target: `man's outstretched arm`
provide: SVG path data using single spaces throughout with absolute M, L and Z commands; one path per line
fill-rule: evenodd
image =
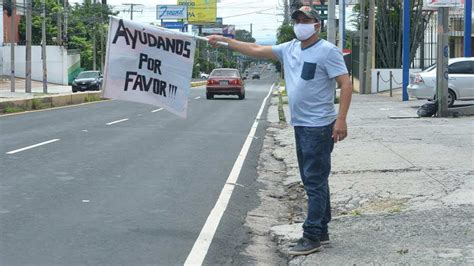
M 248 56 L 265 59 L 269 59 L 278 60 L 278 58 L 273 54 L 271 46 L 264 46 L 256 44 L 257 43 L 244 42 L 229 38 L 218 35 L 212 35 L 207 37 L 209 40 L 209 44 L 215 47 L 218 46 L 217 42 L 223 42 L 228 43 L 230 49 L 241 53 Z

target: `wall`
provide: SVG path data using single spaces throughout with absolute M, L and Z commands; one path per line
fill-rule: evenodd
M 10 34 L 11 28 L 10 30 L 11 24 L 11 17 L 7 16 L 7 14 L 6 10 L 3 10 L 2 25 L 3 26 L 2 31 L 3 29 L 2 38 L 4 43 L 6 43 L 10 42 Z M 20 24 L 21 17 L 18 13 L 18 12 L 14 15 L 15 19 L 15 43 L 18 43 L 20 39 L 19 37 L 18 28 L 19 22 Z
M 379 87 L 379 92 L 386 91 L 390 90 L 390 71 L 392 71 L 392 88 L 400 88 L 402 87 L 403 77 L 403 70 L 401 69 L 372 69 L 371 92 L 372 93 L 377 93 L 377 72 L 380 72 Z M 422 70 L 420 69 L 410 69 L 410 74 L 413 73 L 419 72 Z
M 73 65 L 80 66 L 80 55 L 68 55 L 67 50 L 60 46 L 48 46 L 46 47 L 48 82 L 53 83 L 67 85 L 69 80 L 69 68 Z M 32 80 L 42 81 L 43 73 L 41 54 L 41 46 L 32 46 Z M 26 47 L 24 46 L 15 46 L 15 76 L 23 78 L 25 77 L 25 71 L 26 63 L 25 65 Z M 10 46 L 3 46 L 3 75 L 10 75 Z

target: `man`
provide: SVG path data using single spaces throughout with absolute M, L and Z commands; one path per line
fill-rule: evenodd
M 330 197 L 328 179 L 331 168 L 331 154 L 334 144 L 346 138 L 347 134 L 346 118 L 351 100 L 352 87 L 341 51 L 336 46 L 320 38 L 320 17 L 317 11 L 309 6 L 303 6 L 291 14 L 297 39 L 275 46 L 262 46 L 252 43 L 247 43 L 214 35 L 209 37 L 209 44 L 216 46 L 218 41 L 228 43 L 229 48 L 250 56 L 271 59 L 280 60 L 283 64 L 286 87 L 291 115 L 291 123 L 294 127 L 297 157 L 302 181 L 308 197 L 308 214 L 303 226 L 303 236 L 289 251 L 289 255 L 306 255 L 320 250 L 323 244 L 329 243 L 328 224 L 331 219 Z M 336 87 L 336 83 L 341 90 L 339 111 L 336 115 L 334 104 L 334 91 Z

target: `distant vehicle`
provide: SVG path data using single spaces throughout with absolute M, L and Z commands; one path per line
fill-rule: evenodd
M 455 101 L 468 100 L 474 100 L 474 57 L 467 58 L 455 58 L 449 59 L 448 66 L 449 77 L 448 84 L 448 106 L 452 107 Z M 436 65 L 433 65 L 423 71 L 418 73 L 414 73 L 410 75 L 410 83 L 407 89 L 410 96 L 419 99 L 434 99 L 436 96 Z
M 208 74 L 201 72 L 200 74 L 200 78 L 203 79 L 208 79 L 209 78 L 209 74 Z
M 207 81 L 206 90 L 206 99 L 213 99 L 215 95 L 238 95 L 239 99 L 243 100 L 245 97 L 245 86 L 244 82 L 240 73 L 237 69 L 229 68 L 219 68 L 213 70 L 210 75 Z
M 258 72 L 253 72 L 252 75 L 252 80 L 255 79 L 260 79 L 260 73 Z
M 100 90 L 102 86 L 102 82 L 103 78 L 101 73 L 98 71 L 83 71 L 78 74 L 78 75 L 72 82 L 72 92 L 83 91 L 96 90 Z

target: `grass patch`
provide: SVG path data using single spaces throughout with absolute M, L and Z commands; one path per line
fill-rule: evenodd
M 16 113 L 25 111 L 25 109 L 21 107 L 15 106 L 7 106 L 4 110 L 3 112 L 6 114 L 12 113 Z
M 207 81 L 200 81 L 196 82 L 191 82 L 191 87 L 196 87 L 206 85 Z
M 339 104 L 339 100 L 340 102 L 339 97 L 335 97 L 334 99 L 334 103 L 337 104 Z
M 278 97 L 279 97 L 278 106 L 278 111 L 279 119 L 280 123 L 286 123 L 286 118 L 284 113 L 283 106 L 284 105 L 282 91 L 280 91 Z
M 32 107 L 30 107 L 34 110 L 38 110 L 43 109 L 47 107 L 47 105 L 43 103 L 41 99 L 32 99 Z
M 281 86 L 285 86 L 285 84 L 286 84 L 284 79 L 280 79 L 279 84 Z
M 352 216 L 361 216 L 362 214 L 363 213 L 359 210 L 352 210 L 351 213 Z
M 396 214 L 401 213 L 402 209 L 402 206 L 398 205 L 396 206 L 395 206 L 388 211 L 391 214 Z
M 102 100 L 100 96 L 95 95 L 91 95 L 89 94 L 85 97 L 84 101 L 87 102 L 91 102 L 100 101 Z

